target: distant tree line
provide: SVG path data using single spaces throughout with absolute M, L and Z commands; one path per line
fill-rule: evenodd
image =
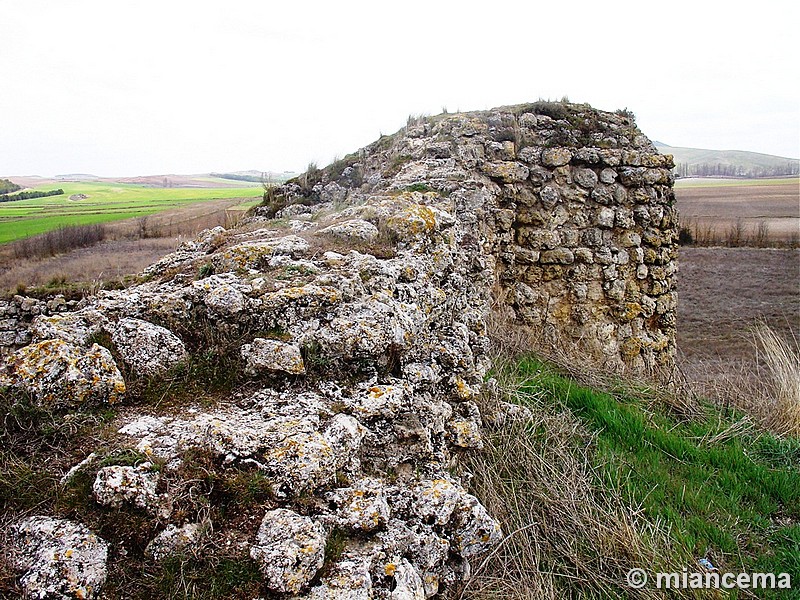
M 0 179 L 0 194 L 6 195 L 23 189 L 18 185 L 14 183 L 7 179 Z
M 683 163 L 676 163 L 675 174 L 679 177 L 731 177 L 754 178 L 800 175 L 800 161 L 767 167 L 734 165 L 717 163 L 699 163 L 695 164 Z
M 36 191 L 22 192 L 14 194 L 4 194 L 0 195 L 0 202 L 5 202 L 38 198 L 60 195 L 64 194 L 63 189 L 57 189 L 44 192 L 40 191 Z
M 225 179 L 240 181 L 261 183 L 263 179 L 263 176 L 247 175 L 231 173 L 210 173 L 210 176 Z

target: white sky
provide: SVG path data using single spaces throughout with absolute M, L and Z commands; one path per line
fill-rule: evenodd
M 607 110 L 629 107 L 646 136 L 674 146 L 748 150 L 792 157 L 800 157 L 800 12 L 797 1 L 726 2 L 570 1 L 399 2 L 311 1 L 193 0 L 0 0 L 0 175 L 87 173 L 107 176 L 240 170 L 304 170 L 309 161 L 325 164 L 403 126 L 409 114 L 478 109 L 565 96 Z

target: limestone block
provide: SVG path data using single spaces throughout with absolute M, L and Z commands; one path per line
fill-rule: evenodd
M 137 374 L 145 376 L 153 376 L 165 372 L 185 359 L 187 354 L 184 344 L 178 337 L 166 328 L 136 318 L 123 318 L 115 325 L 112 341 L 116 350 L 124 362 L 134 370 Z
M 95 499 L 101 505 L 119 509 L 125 504 L 129 504 L 155 514 L 159 514 L 160 506 L 159 498 L 156 491 L 160 475 L 150 470 L 151 463 L 144 463 L 138 467 L 114 465 L 101 468 L 98 472 L 92 488 Z
M 298 346 L 276 340 L 260 338 L 254 338 L 252 343 L 243 345 L 240 351 L 242 358 L 246 361 L 248 373 L 255 374 L 266 371 L 294 374 L 302 374 L 306 372 L 301 352 Z
M 23 573 L 19 583 L 26 598 L 45 598 L 55 600 L 72 600 L 79 598 L 90 600 L 98 598 L 107 577 L 108 544 L 83 525 L 68 520 L 42 516 L 31 516 L 17 523 L 12 528 L 12 535 L 15 540 L 14 566 Z
M 368 221 L 355 219 L 335 224 L 318 231 L 321 234 L 327 234 L 339 238 L 347 240 L 356 240 L 369 242 L 374 240 L 378 237 L 379 232 L 376 226 Z
M 569 148 L 557 147 L 555 148 L 549 148 L 542 151 L 541 159 L 543 164 L 548 167 L 557 167 L 568 164 L 572 158 L 572 153 Z
M 114 403 L 120 400 L 125 392 L 125 384 L 110 352 L 104 347 L 94 344 L 88 348 L 80 348 L 60 339 L 41 341 L 22 348 L 8 357 L 0 375 L 0 385 L 18 386 L 34 396 L 40 404 L 57 407 L 74 407 L 86 404 Z
M 257 563 L 264 576 L 267 587 L 274 592 L 285 593 L 298 593 L 308 586 L 324 563 L 326 536 L 322 526 L 310 518 L 286 509 L 280 508 L 266 512 L 264 516 L 257 534 L 255 543 L 251 546 L 250 555 Z
M 585 168 L 575 168 L 572 172 L 573 181 L 580 186 L 587 189 L 592 189 L 598 184 L 598 176 L 593 170 Z

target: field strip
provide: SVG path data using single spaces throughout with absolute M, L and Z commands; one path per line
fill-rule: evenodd
M 262 193 L 261 187 L 160 188 L 131 184 L 110 184 L 106 182 L 60 182 L 56 184 L 49 183 L 33 189 L 44 191 L 61 187 L 65 195 L 0 203 L 0 244 L 43 233 L 65 225 L 89 225 L 152 215 L 174 209 L 215 200 L 242 198 L 249 199 L 248 204 L 258 203 Z M 68 197 L 82 193 L 86 198 L 72 200 Z
M 749 179 L 713 179 L 693 178 L 677 179 L 674 186 L 676 189 L 697 188 L 720 187 L 750 187 L 773 186 L 793 186 L 800 189 L 800 178 L 794 177 L 792 178 Z

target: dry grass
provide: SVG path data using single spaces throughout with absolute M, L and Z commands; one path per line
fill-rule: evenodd
M 496 303 L 486 318 L 487 331 L 495 351 L 494 364 L 504 364 L 511 360 L 528 355 L 534 355 L 557 368 L 560 372 L 589 387 L 639 398 L 648 403 L 657 403 L 668 408 L 676 415 L 688 418 L 699 414 L 696 394 L 680 369 L 656 370 L 649 373 L 611 372 L 603 358 L 590 356 L 588 348 L 579 341 L 570 340 L 564 337 L 548 338 L 543 333 L 516 321 L 513 309 Z
M 12 244 L 15 257 L 25 259 L 49 257 L 75 249 L 94 245 L 105 239 L 106 235 L 105 225 L 101 224 L 85 225 L 63 226 L 43 234 L 20 240 Z
M 452 595 L 457 600 L 589 598 L 663 598 L 663 592 L 650 586 L 638 591 L 627 587 L 624 576 L 630 568 L 644 568 L 651 572 L 679 572 L 703 555 L 734 571 L 743 569 L 745 562 L 763 559 L 751 557 L 748 536 L 761 537 L 749 530 L 753 507 L 741 500 L 744 492 L 729 482 L 746 480 L 756 487 L 773 476 L 762 469 L 742 447 L 758 452 L 753 440 L 764 438 L 763 429 L 750 417 L 726 416 L 697 400 L 693 390 L 675 383 L 671 389 L 612 377 L 569 352 L 556 357 L 554 348 L 547 349 L 558 364 L 554 370 L 523 367 L 540 340 L 513 322 L 509 309 L 500 307 L 487 320 L 495 352 L 496 392 L 485 399 L 481 409 L 488 423 L 482 452 L 465 456 L 465 467 L 473 476 L 471 490 L 503 526 L 506 539 L 475 568 L 471 580 Z M 753 331 L 761 368 L 749 381 L 760 380 L 760 388 L 730 385 L 759 404 L 761 425 L 782 433 L 796 433 L 800 415 L 800 349 L 764 327 Z M 504 401 L 529 407 L 530 412 L 499 419 Z M 724 455 L 732 460 L 715 479 L 709 473 L 709 465 Z M 675 597 L 720 597 L 715 591 L 675 590 Z M 696 457 L 684 462 L 669 453 L 684 447 L 696 449 Z M 731 533 L 715 521 L 725 522 L 733 514 L 744 523 Z M 739 554 L 723 547 L 727 535 L 732 541 Z M 665 508 L 649 499 L 656 492 L 664 499 Z M 554 372 L 570 375 L 553 385 Z M 691 488 L 686 505 L 679 488 L 682 480 L 684 493 Z M 642 423 L 647 436 L 638 434 L 635 424 Z
M 764 381 L 764 387 L 767 393 L 759 405 L 760 410 L 769 426 L 777 432 L 800 436 L 800 347 L 795 339 L 790 343 L 766 326 L 755 328 L 753 334 L 755 347 L 759 353 L 765 367 L 759 371 L 758 378 Z
M 473 491 L 490 512 L 501 521 L 506 538 L 476 569 L 471 579 L 455 596 L 460 600 L 486 600 L 500 598 L 523 600 L 564 598 L 577 590 L 602 597 L 623 597 L 617 590 L 624 589 L 624 575 L 630 568 L 664 563 L 667 534 L 658 525 L 646 522 L 637 511 L 630 509 L 621 498 L 608 490 L 599 488 L 591 466 L 592 439 L 568 410 L 555 414 L 543 408 L 534 411 L 530 420 L 519 420 L 492 431 L 486 436 L 484 453 L 469 455 L 466 467 L 474 474 Z M 653 590 L 642 590 L 633 596 L 640 598 L 658 597 Z M 536 398 L 526 398 L 526 403 L 536 405 Z
M 732 368 L 711 382 L 705 382 L 701 390 L 724 407 L 732 406 L 743 410 L 762 427 L 778 435 L 800 436 L 800 346 L 797 339 L 784 336 L 764 323 L 751 328 L 749 340 L 751 347 L 751 356 L 742 359 L 736 367 Z
M 519 391 L 525 386 L 514 373 L 513 366 L 520 356 L 530 353 L 537 343 L 525 329 L 514 323 L 508 307 L 498 307 L 487 319 L 494 350 L 495 392 L 484 399 L 484 415 L 496 414 L 503 403 L 521 404 L 530 408 L 530 416 L 519 415 L 487 430 L 483 453 L 472 453 L 465 458 L 465 466 L 473 474 L 472 491 L 501 523 L 506 536 L 503 542 L 478 565 L 468 583 L 453 595 L 459 600 L 486 600 L 500 598 L 512 600 L 555 599 L 580 594 L 607 598 L 624 597 L 650 598 L 661 597 L 652 590 L 626 590 L 624 576 L 631 567 L 669 565 L 669 532 L 661 524 L 649 522 L 614 491 L 602 486 L 592 464 L 594 438 L 566 407 L 554 412 L 552 406 L 534 394 Z M 599 370 L 585 370 L 596 383 L 603 377 Z M 611 381 L 606 375 L 602 382 L 608 385 Z
M 174 250 L 177 244 L 174 238 L 154 238 L 141 240 L 107 240 L 89 248 L 82 248 L 44 260 L 9 260 L 0 269 L 0 292 L 13 291 L 17 288 L 30 288 L 50 285 L 53 287 L 70 282 L 83 282 L 87 291 L 96 288 L 102 281 L 121 280 L 127 275 L 137 273 L 164 255 Z
M 770 226 L 770 220 L 764 219 L 751 219 L 745 222 L 741 217 L 721 223 L 717 221 L 692 217 L 681 219 L 679 230 L 679 243 L 684 246 L 715 247 L 790 248 L 800 248 L 800 235 L 796 230 L 792 232 L 790 224 L 787 232 L 787 224 L 782 223 L 782 234 L 777 236 L 773 235 Z

